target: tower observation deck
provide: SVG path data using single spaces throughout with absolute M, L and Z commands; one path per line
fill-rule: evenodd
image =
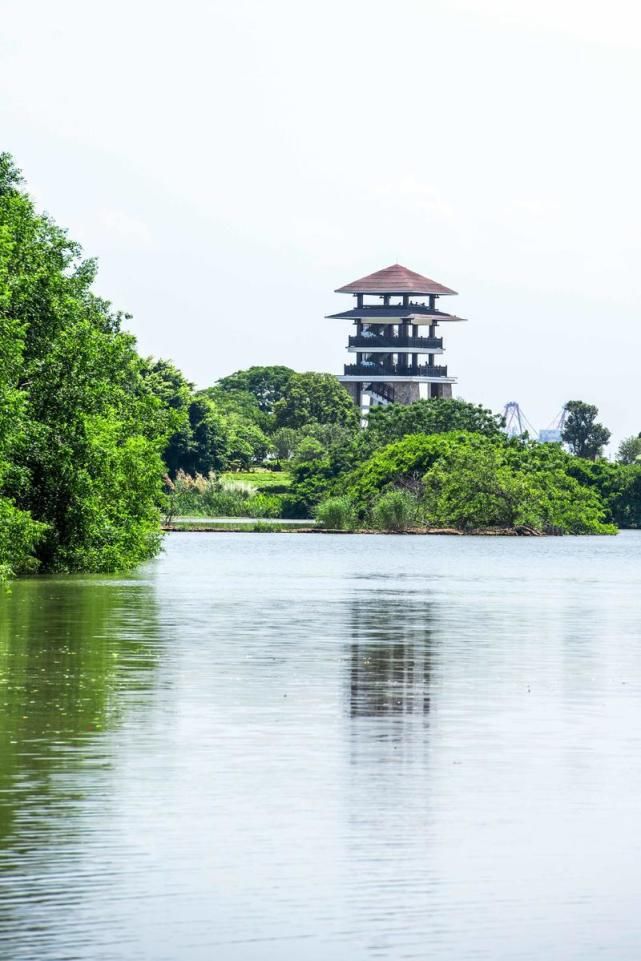
M 404 404 L 433 397 L 451 397 L 455 378 L 448 376 L 448 367 L 436 362 L 444 352 L 443 338 L 437 336 L 439 323 L 460 322 L 464 319 L 436 308 L 438 297 L 456 295 L 454 291 L 397 263 L 339 288 L 336 292 L 354 295 L 356 303 L 352 309 L 327 317 L 352 321 L 355 326 L 354 334 L 349 336 L 348 353 L 355 355 L 352 362 L 345 365 L 343 375 L 338 378 L 350 393 L 356 405 L 365 410 L 371 404 L 394 402 Z

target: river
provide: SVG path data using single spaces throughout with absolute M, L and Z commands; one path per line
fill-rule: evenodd
M 168 535 L 163 556 L 127 577 L 78 576 L 20 580 L 0 596 L 0 959 L 12 961 L 357 961 L 361 959 L 639 961 L 641 944 L 641 533 L 626 532 L 611 538 L 491 538 L 225 533 Z

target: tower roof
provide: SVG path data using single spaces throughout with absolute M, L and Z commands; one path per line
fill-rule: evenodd
M 457 292 L 435 281 L 417 273 L 399 264 L 395 264 L 354 281 L 336 290 L 336 292 L 358 294 L 405 294 L 428 295 L 453 295 Z

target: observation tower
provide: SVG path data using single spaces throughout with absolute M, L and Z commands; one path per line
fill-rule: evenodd
M 355 355 L 354 362 L 345 365 L 343 375 L 338 378 L 350 393 L 356 405 L 365 411 L 370 405 L 391 402 L 408 404 L 420 399 L 452 396 L 452 384 L 456 383 L 456 378 L 448 376 L 448 368 L 435 362 L 444 353 L 443 338 L 436 335 L 439 323 L 459 322 L 464 319 L 436 308 L 438 297 L 457 295 L 455 291 L 400 265 L 395 264 L 339 288 L 336 292 L 354 295 L 356 303 L 352 309 L 327 317 L 353 321 L 356 332 L 348 338 L 348 352 Z

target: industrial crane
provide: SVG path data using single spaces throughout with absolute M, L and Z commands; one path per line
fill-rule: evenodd
M 515 437 L 527 434 L 542 443 L 561 443 L 567 412 L 565 405 L 547 428 L 537 431 L 526 416 L 517 401 L 510 401 L 504 407 L 503 414 L 505 421 L 505 431 L 509 437 Z

